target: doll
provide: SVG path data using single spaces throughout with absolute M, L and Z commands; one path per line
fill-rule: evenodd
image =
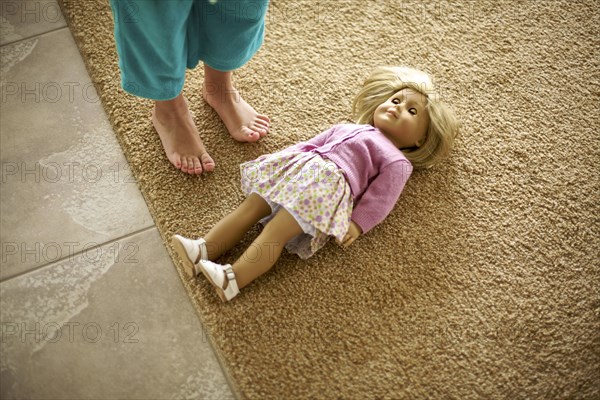
M 448 156 L 458 133 L 458 123 L 452 111 L 437 99 L 430 77 L 423 72 L 405 67 L 379 67 L 371 73 L 352 104 L 357 123 L 336 125 L 305 142 L 301 142 L 278 152 L 265 155 L 241 165 L 241 185 L 246 198 L 238 208 L 218 222 L 203 238 L 192 240 L 176 234 L 171 239 L 175 249 L 184 262 L 185 271 L 191 278 L 203 273 L 224 302 L 232 299 L 246 286 L 273 266 L 284 248 L 306 260 L 317 251 L 332 237 L 345 248 L 385 219 L 393 208 L 414 168 L 429 168 Z M 225 252 L 235 246 L 258 221 L 264 225 L 264 229 L 236 263 L 222 265 L 214 262 Z

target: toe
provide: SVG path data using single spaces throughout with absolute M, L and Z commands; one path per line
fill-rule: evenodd
M 265 137 L 267 134 L 267 130 L 262 127 L 258 126 L 254 126 L 253 129 L 253 131 L 259 135 L 259 138 Z
M 252 128 L 248 127 L 244 127 L 241 131 L 243 137 L 246 142 L 255 142 L 261 138 L 260 134 L 253 126 Z
M 181 167 L 180 169 L 184 172 L 188 172 L 188 164 L 187 157 L 181 157 Z
M 251 142 L 255 142 L 260 139 L 261 136 L 259 131 L 254 130 L 248 133 L 247 132 L 248 141 Z
M 213 171 L 215 167 L 215 163 L 208 153 L 204 153 L 201 157 L 203 169 L 208 172 Z
M 267 123 L 268 125 L 270 122 L 270 118 L 268 116 L 261 114 L 257 114 L 257 119 L 258 119 Z
M 194 167 L 195 169 L 194 163 L 194 159 L 197 157 L 189 156 L 187 158 L 187 172 L 190 174 L 194 174 Z
M 203 171 L 201 160 L 195 157 L 193 159 L 194 171 L 192 171 L 196 174 L 201 174 Z
M 263 120 L 258 119 L 256 120 L 255 121 L 255 125 L 260 128 L 266 130 L 264 131 L 268 131 L 270 127 L 270 124 L 267 122 Z
M 171 163 L 178 169 L 182 169 L 182 164 L 181 157 L 177 154 L 176 154 L 170 158 Z
M 269 126 L 257 121 L 253 126 L 253 130 L 259 133 L 261 137 L 263 137 L 267 135 L 269 131 Z

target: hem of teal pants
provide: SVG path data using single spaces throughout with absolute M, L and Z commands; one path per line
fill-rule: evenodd
M 129 94 L 134 96 L 156 101 L 166 101 L 171 100 L 177 97 L 183 91 L 184 82 L 182 82 L 178 91 L 165 94 L 164 92 L 161 92 L 159 96 L 155 91 L 151 90 L 136 89 L 132 89 L 126 85 L 122 84 L 121 86 L 124 91 Z M 121 82 L 124 82 L 123 78 Z
M 229 72 L 234 71 L 242 67 L 252 59 L 255 54 L 245 59 L 240 60 L 236 62 L 231 62 L 223 63 L 217 60 L 213 60 L 209 57 L 201 56 L 196 63 L 196 65 L 201 61 L 208 66 L 213 69 L 223 72 Z M 196 68 L 194 66 L 190 68 Z
M 164 92 L 158 93 L 153 90 L 146 90 L 139 88 L 132 88 L 125 84 L 121 85 L 124 91 L 135 96 L 157 101 L 165 101 L 174 99 L 182 92 L 185 82 L 185 78 L 183 78 L 178 91 L 165 94 Z M 195 65 L 188 65 L 186 69 L 192 69 L 196 68 L 200 61 L 207 65 L 211 68 L 223 72 L 227 72 L 234 71 L 240 68 L 253 58 L 254 54 L 253 55 L 237 62 L 224 64 L 217 61 L 212 61 L 209 57 L 199 58 L 195 63 Z M 121 82 L 127 82 L 122 75 Z

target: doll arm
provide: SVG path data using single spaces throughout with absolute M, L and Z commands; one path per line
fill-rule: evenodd
M 312 138 L 306 141 L 300 142 L 293 145 L 283 150 L 287 152 L 292 151 L 309 151 L 313 149 L 317 148 L 325 144 L 332 133 L 337 129 L 338 125 L 335 125 Z
M 354 222 L 355 221 L 350 221 L 350 225 L 348 231 L 344 237 L 341 241 L 336 238 L 336 242 L 340 245 L 344 247 L 348 247 L 350 245 L 362 234 L 362 230 L 359 225 Z
M 362 230 L 363 234 L 367 233 L 371 229 L 384 220 L 394 207 L 406 183 L 412 172 L 412 165 L 405 161 L 397 161 L 383 168 L 377 176 L 372 181 L 359 200 L 353 210 L 351 218 Z

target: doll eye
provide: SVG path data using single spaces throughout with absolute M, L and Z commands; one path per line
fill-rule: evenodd
M 394 98 L 392 101 L 393 104 L 400 104 L 400 99 L 398 98 Z
M 414 108 L 410 108 L 409 111 L 409 113 L 413 115 L 417 115 L 417 110 Z

